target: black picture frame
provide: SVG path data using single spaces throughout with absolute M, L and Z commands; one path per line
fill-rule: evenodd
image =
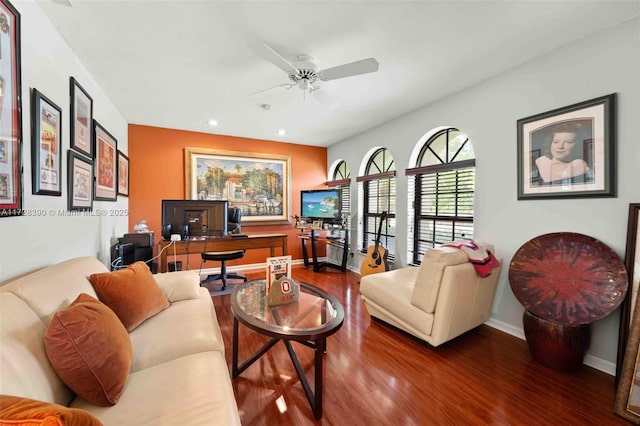
M 93 161 L 73 150 L 69 149 L 68 154 L 68 209 L 72 210 L 91 211 L 93 206 L 93 193 L 94 189 L 93 182 L 94 177 L 93 172 Z
M 31 148 L 32 182 L 32 193 L 38 195 L 61 196 L 62 192 L 62 128 L 62 109 L 35 88 L 33 88 L 31 106 Z
M 621 310 L 619 341 L 616 374 L 616 382 L 617 386 L 614 407 L 614 412 L 620 416 L 636 424 L 640 424 L 640 370 L 638 370 L 640 363 L 640 297 L 638 297 L 640 282 L 640 203 L 631 203 L 629 207 L 629 213 L 625 260 L 625 264 L 628 272 L 630 286 Z
M 8 0 L 0 0 L 0 41 L 3 46 L 9 46 L 9 50 L 2 53 L 3 66 L 0 72 L 0 105 L 8 105 L 9 108 L 0 108 L 0 127 L 11 130 L 0 138 L 0 217 L 19 216 L 23 214 L 22 150 L 23 135 L 22 126 L 21 67 L 21 19 L 20 14 Z
M 637 297 L 640 290 L 640 267 L 636 268 L 636 264 L 640 264 L 640 203 L 629 203 L 627 230 L 627 235 L 625 255 L 625 263 L 629 276 L 629 286 L 625 300 L 621 306 L 620 317 L 620 325 L 618 343 L 618 349 L 616 367 L 616 382 L 619 381 L 631 325 L 634 315 L 634 309 Z
M 555 198 L 616 197 L 616 93 L 603 96 L 517 120 L 517 200 Z
M 70 147 L 75 150 L 91 158 L 94 158 L 93 145 L 93 99 L 72 75 L 70 78 Z
M 127 156 L 118 149 L 118 170 L 117 175 L 118 179 L 118 190 L 116 194 L 129 197 L 129 177 L 130 165 L 128 156 Z
M 118 159 L 117 154 L 117 140 L 101 125 L 95 120 L 93 120 L 93 131 L 94 139 L 93 143 L 94 157 L 94 166 L 95 180 L 94 199 L 102 201 L 117 201 L 117 163 Z

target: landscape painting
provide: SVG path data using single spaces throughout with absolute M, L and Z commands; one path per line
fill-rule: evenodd
M 290 172 L 290 156 L 285 156 L 196 148 L 185 148 L 186 184 L 185 194 L 187 199 L 212 200 L 228 200 L 230 206 L 241 207 L 243 224 L 260 223 L 281 223 L 289 221 L 290 188 L 289 180 Z

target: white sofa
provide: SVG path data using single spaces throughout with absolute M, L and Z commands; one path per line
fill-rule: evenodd
M 62 382 L 49 362 L 43 341 L 47 327 L 56 312 L 68 306 L 82 292 L 98 298 L 88 279 L 89 275 L 109 271 L 102 263 L 92 257 L 81 257 L 59 263 L 20 277 L 0 287 L 0 394 L 13 395 L 86 410 L 106 426 L 160 425 L 241 425 L 224 351 L 224 345 L 211 298 L 207 290 L 199 287 L 198 273 L 187 271 L 153 275 L 170 303 L 170 307 L 148 319 L 129 334 L 132 345 L 132 359 L 130 373 L 119 399 L 115 405 L 106 407 L 97 406 L 76 395 Z
M 481 279 L 466 253 L 456 248 L 443 246 L 428 250 L 419 267 L 411 266 L 389 271 L 365 276 L 361 278 L 360 287 L 361 297 L 369 313 L 372 317 L 394 326 L 434 346 L 438 346 L 484 323 L 490 316 L 495 295 L 500 268 L 494 269 L 489 276 Z

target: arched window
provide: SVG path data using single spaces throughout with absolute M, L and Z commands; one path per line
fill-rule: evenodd
M 329 187 L 340 189 L 341 199 L 341 212 L 346 230 L 350 228 L 350 222 L 351 200 L 350 192 L 351 174 L 347 163 L 343 160 L 339 160 L 334 169 L 331 180 L 326 183 Z
M 366 165 L 364 175 L 356 179 L 362 186 L 362 208 L 363 216 L 361 233 L 359 233 L 362 251 L 366 252 L 368 247 L 374 243 L 380 223 L 382 212 L 386 211 L 388 215 L 386 220 L 382 223 L 380 242 L 388 251 L 391 260 L 395 253 L 395 229 L 396 195 L 395 163 L 389 151 L 384 148 L 378 148 L 370 157 Z
M 351 173 L 345 160 L 339 160 L 336 165 L 333 172 L 332 179 L 326 183 L 329 187 L 338 188 L 341 190 L 341 211 L 344 217 L 346 214 L 345 220 L 348 220 L 350 211 L 351 201 L 350 193 Z
M 413 208 L 409 208 L 409 241 L 408 248 L 410 263 L 419 264 L 425 252 L 429 249 L 460 238 L 473 238 L 474 226 L 475 157 L 472 145 L 467 136 L 454 128 L 445 128 L 440 130 L 426 140 L 420 149 L 414 168 L 410 168 L 405 171 L 407 176 L 413 176 L 409 180 L 409 190 L 413 195 Z

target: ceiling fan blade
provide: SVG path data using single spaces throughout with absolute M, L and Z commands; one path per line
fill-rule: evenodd
M 293 74 L 295 75 L 299 74 L 299 70 L 279 54 L 264 43 L 251 43 L 249 46 L 250 48 L 259 54 L 265 59 L 272 63 L 284 71 L 289 75 Z
M 286 89 L 290 89 L 291 87 L 295 86 L 295 83 L 286 83 L 274 86 L 264 89 L 254 92 L 248 94 L 245 96 L 250 97 L 256 95 L 279 88 L 284 87 L 286 87 Z
M 314 100 L 318 102 L 321 105 L 328 108 L 331 111 L 336 109 L 340 107 L 341 105 L 340 101 L 335 98 L 319 88 L 314 89 L 316 90 L 311 91 L 311 94 Z
M 379 67 L 379 64 L 375 58 L 370 58 L 350 63 L 319 71 L 318 74 L 320 80 L 326 81 L 338 79 L 356 75 L 374 72 L 378 71 Z

